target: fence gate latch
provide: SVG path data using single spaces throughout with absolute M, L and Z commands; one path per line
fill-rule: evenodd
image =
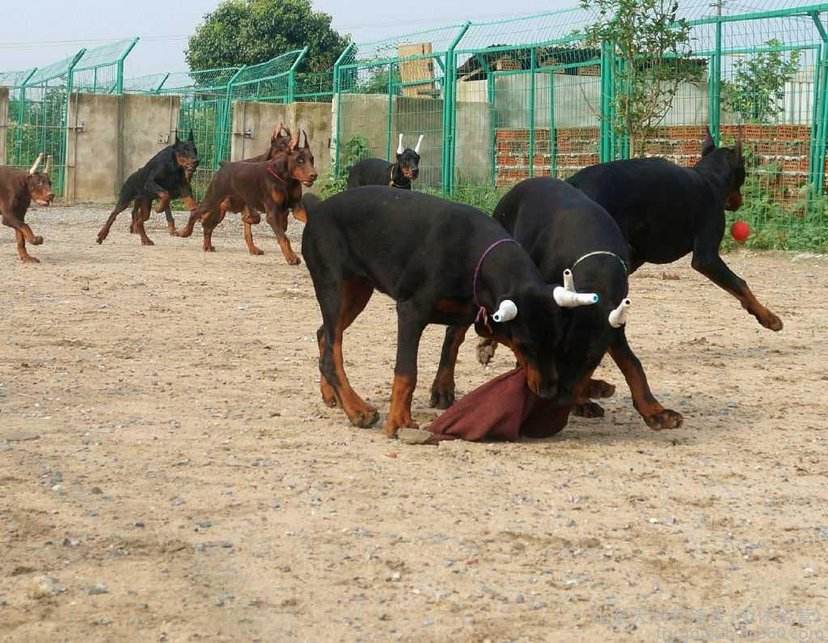
M 158 136 L 158 143 L 161 144 L 165 145 L 169 144 L 170 137 L 169 133 L 160 133 Z
M 77 125 L 67 125 L 67 130 L 72 130 L 76 132 L 77 133 L 81 133 L 85 132 L 85 123 L 86 122 L 82 121 Z
M 252 139 L 254 136 L 254 128 L 249 128 L 239 132 L 233 132 L 233 136 L 240 136 L 247 139 Z

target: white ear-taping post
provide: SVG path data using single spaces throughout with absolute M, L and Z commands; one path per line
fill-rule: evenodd
M 576 292 L 574 281 L 574 276 L 571 269 L 565 269 L 563 273 L 563 287 L 567 290 L 572 292 Z
M 46 158 L 46 164 L 44 170 L 44 174 L 48 175 L 50 173 L 52 166 L 52 159 L 53 159 L 52 155 L 47 155 Z
M 628 308 L 631 304 L 630 298 L 625 298 L 616 309 L 610 312 L 608 319 L 610 325 L 614 328 L 619 328 L 627 323 L 628 315 Z
M 594 293 L 579 293 L 572 291 L 560 286 L 556 286 L 553 291 L 553 296 L 556 302 L 560 307 L 567 308 L 573 308 L 581 306 L 597 304 L 600 298 L 598 294 Z
M 424 134 L 420 134 L 417 143 L 415 147 L 415 153 L 419 154 L 421 144 L 424 138 Z
M 403 133 L 399 133 L 399 140 L 398 145 L 397 154 L 402 154 L 404 150 L 403 145 L 403 137 L 404 137 Z
M 32 175 L 36 172 L 42 161 L 44 154 L 45 153 L 40 153 L 36 159 L 33 165 L 29 171 L 29 174 Z
M 511 321 L 517 316 L 518 312 L 516 304 L 511 300 L 506 299 L 501 302 L 497 311 L 492 316 L 493 321 L 500 323 Z

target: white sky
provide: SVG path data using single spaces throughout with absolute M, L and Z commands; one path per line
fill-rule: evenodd
M 127 60 L 126 76 L 131 77 L 158 72 L 186 70 L 183 52 L 188 38 L 204 15 L 219 5 L 219 0 L 140 0 L 129 2 L 106 0 L 41 0 L 18 3 L 14 12 L 1 6 L 14 0 L 0 0 L 0 71 L 15 71 L 48 64 L 71 55 L 82 47 L 92 47 L 123 38 L 140 36 L 141 40 Z M 314 7 L 333 16 L 333 27 L 341 33 L 350 33 L 357 42 L 374 41 L 385 37 L 468 20 L 485 20 L 511 17 L 576 6 L 576 0 L 477 0 L 473 3 L 441 0 L 403 0 L 314 0 Z

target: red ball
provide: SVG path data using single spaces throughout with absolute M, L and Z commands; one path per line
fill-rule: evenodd
M 745 221 L 737 220 L 731 225 L 731 234 L 734 239 L 735 240 L 740 243 L 744 242 L 750 236 L 750 227 Z

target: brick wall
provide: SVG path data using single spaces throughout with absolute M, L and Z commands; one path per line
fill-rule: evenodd
M 752 152 L 756 165 L 753 171 L 761 173 L 770 191 L 783 201 L 797 199 L 801 188 L 807 181 L 810 146 L 810 127 L 803 125 L 744 125 L 722 127 L 723 139 L 735 139 L 741 134 L 744 146 Z M 647 155 L 661 156 L 684 166 L 691 166 L 698 161 L 706 131 L 705 126 L 673 126 L 660 128 L 649 140 L 645 150 Z M 529 177 L 529 131 L 525 129 L 501 129 L 496 132 L 496 185 L 507 186 Z M 557 176 L 564 178 L 584 167 L 598 162 L 598 144 L 599 130 L 594 128 L 556 130 Z M 549 175 L 552 167 L 549 129 L 537 129 L 535 133 L 536 138 L 534 166 L 535 175 Z M 825 169 L 828 186 L 828 162 Z

